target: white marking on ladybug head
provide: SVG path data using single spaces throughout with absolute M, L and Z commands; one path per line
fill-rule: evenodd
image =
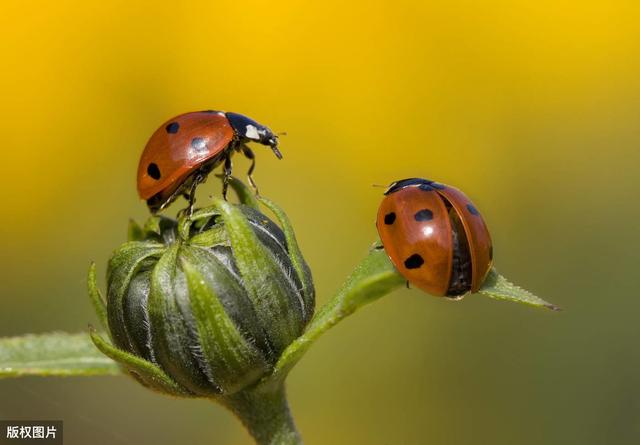
M 253 125 L 249 124 L 250 125 L 246 125 L 245 137 L 249 139 L 258 140 L 260 140 L 260 136 L 257 128 Z

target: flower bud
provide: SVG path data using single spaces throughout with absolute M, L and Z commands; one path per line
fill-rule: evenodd
M 314 289 L 310 272 L 299 250 L 292 230 L 284 213 L 270 201 L 260 197 L 261 202 L 276 214 L 280 227 L 254 207 L 217 200 L 213 206 L 177 220 L 153 216 L 144 228 L 131 225 L 129 241 L 116 250 L 109 261 L 107 277 L 106 321 L 113 345 L 109 344 L 94 333 L 93 338 L 99 348 L 120 363 L 145 386 L 175 395 L 198 397 L 228 396 L 256 382 L 270 373 L 284 349 L 302 333 L 314 310 Z M 94 281 L 90 279 L 90 291 L 98 308 L 101 303 Z

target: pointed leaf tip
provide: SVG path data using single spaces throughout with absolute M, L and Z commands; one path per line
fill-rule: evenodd
M 260 210 L 259 202 L 254 193 L 253 189 L 250 188 L 240 180 L 238 178 L 231 176 L 229 179 L 229 186 L 233 189 L 237 196 L 240 203 L 256 210 Z
M 505 300 L 537 307 L 549 309 L 555 311 L 560 311 L 561 308 L 540 298 L 528 291 L 510 282 L 493 268 L 490 272 L 482 286 L 479 293 L 494 299 Z
M 130 217 L 128 227 L 128 241 L 142 241 L 144 238 L 144 231 L 142 227 L 134 220 Z

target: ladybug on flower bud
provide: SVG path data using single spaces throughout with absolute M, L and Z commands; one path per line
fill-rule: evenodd
M 450 186 L 419 178 L 409 178 L 392 183 L 386 191 L 378 212 L 376 225 L 385 250 L 398 272 L 411 283 L 428 293 L 437 296 L 456 297 L 479 290 L 492 266 L 493 254 L 491 238 L 485 222 L 475 206 L 464 193 Z
M 278 148 L 278 136 L 267 127 L 241 114 L 229 112 L 209 110 L 182 114 L 167 121 L 156 130 L 148 141 L 140 159 L 137 175 L 137 187 L 140 198 L 145 199 L 152 214 L 162 210 L 182 194 L 189 202 L 189 209 L 193 207 L 196 186 L 204 181 L 209 173 L 220 164 L 224 164 L 223 196 L 226 196 L 228 181 L 232 171 L 231 155 L 240 151 L 252 162 L 248 174 L 249 182 L 257 190 L 252 174 L 255 166 L 255 157 L 253 151 L 247 146 L 247 142 L 256 142 L 269 147 L 280 160 L 282 156 Z

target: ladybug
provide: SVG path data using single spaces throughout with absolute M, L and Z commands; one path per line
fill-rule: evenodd
M 278 148 L 278 136 L 267 127 L 241 114 L 229 112 L 208 110 L 181 114 L 162 124 L 153 134 L 147 143 L 140 159 L 137 175 L 137 187 L 139 196 L 145 200 L 151 212 L 155 213 L 163 209 L 182 194 L 189 202 L 190 213 L 195 199 L 195 189 L 217 165 L 224 163 L 223 195 L 226 199 L 228 182 L 232 169 L 231 156 L 240 150 L 252 162 L 248 172 L 249 182 L 257 190 L 252 174 L 255 166 L 255 157 L 247 142 L 256 142 L 269 147 L 280 160 L 282 156 Z
M 492 265 L 493 253 L 491 238 L 485 222 L 475 206 L 464 193 L 453 187 L 422 178 L 409 178 L 392 183 L 387 190 L 378 211 L 376 224 L 383 246 L 391 261 L 402 276 L 419 288 L 435 296 L 459 297 L 469 292 L 477 292 L 484 281 Z

